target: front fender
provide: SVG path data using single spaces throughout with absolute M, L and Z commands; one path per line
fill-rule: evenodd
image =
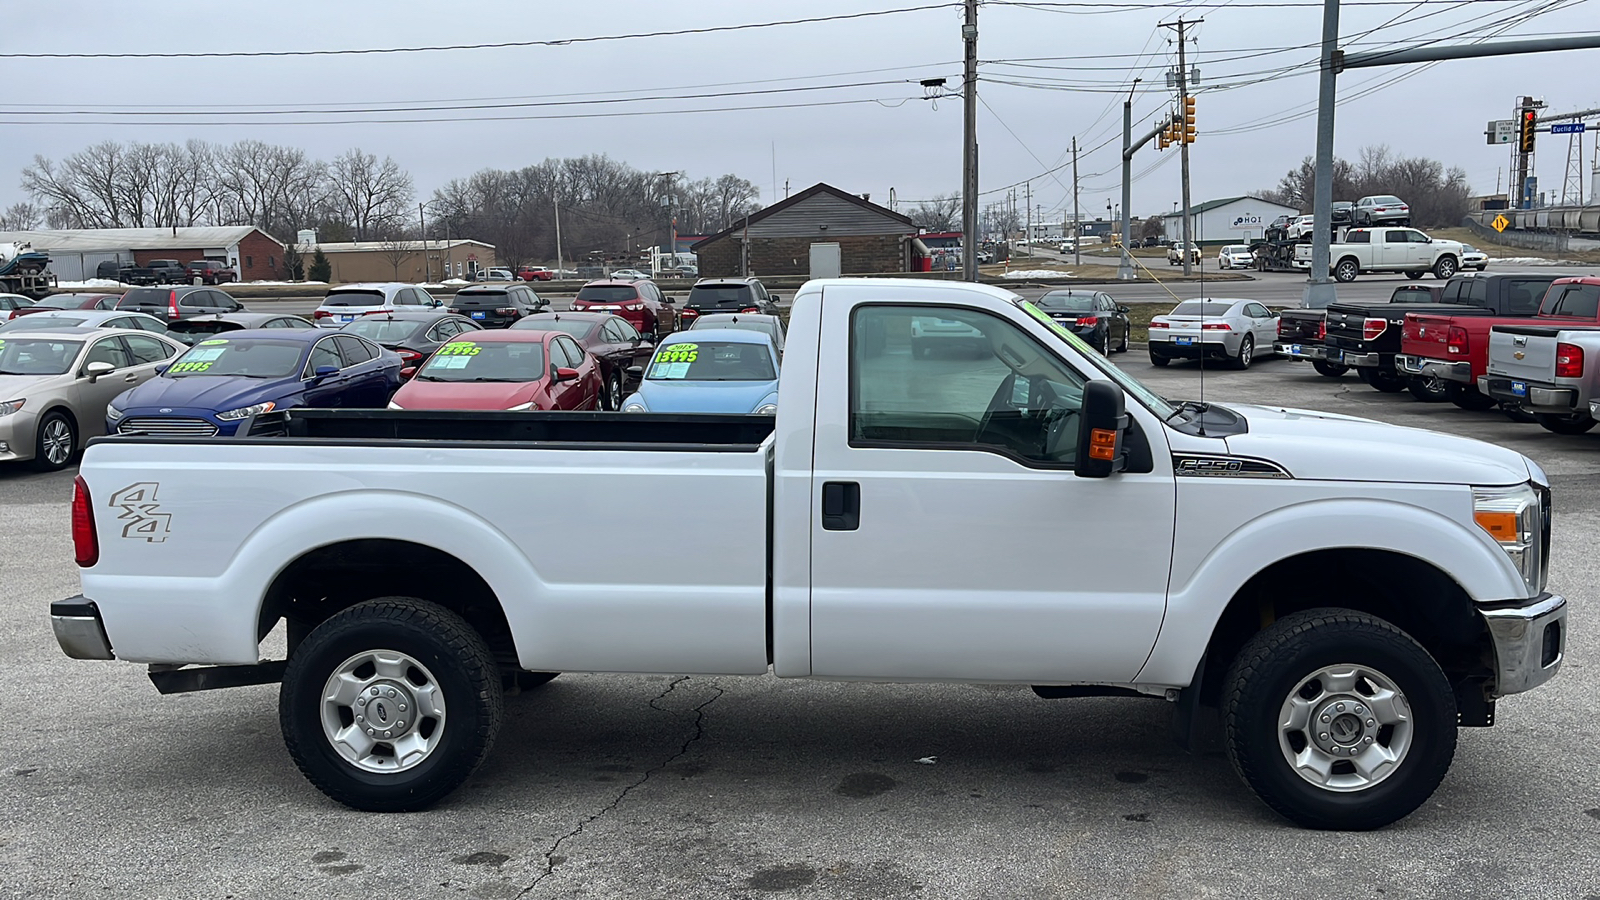
M 1240 524 L 1218 541 L 1182 584 L 1175 566 L 1164 622 L 1151 656 L 1135 680 L 1155 684 L 1187 685 L 1223 613 L 1237 592 L 1260 572 L 1277 563 L 1302 554 L 1333 549 L 1371 549 L 1399 553 L 1427 562 L 1453 579 L 1473 601 L 1503 600 L 1527 596 L 1527 586 L 1502 549 L 1485 533 L 1434 510 L 1388 499 L 1317 499 L 1286 506 Z M 1340 573 L 1327 572 L 1325 577 L 1338 580 Z M 1284 584 L 1283 591 L 1293 592 L 1295 584 Z

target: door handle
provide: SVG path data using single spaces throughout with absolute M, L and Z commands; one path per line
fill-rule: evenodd
M 849 531 L 858 530 L 860 515 L 860 487 L 858 483 L 850 482 L 825 482 L 822 488 L 822 523 L 825 530 Z

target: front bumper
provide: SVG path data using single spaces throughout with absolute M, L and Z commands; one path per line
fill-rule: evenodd
M 1529 600 L 1506 606 L 1480 610 L 1492 639 L 1495 655 L 1495 684 L 1491 696 L 1498 697 L 1530 690 L 1550 680 L 1559 670 L 1563 660 L 1566 632 L 1567 604 L 1564 597 L 1546 592 Z
M 1280 342 L 1274 342 L 1274 351 L 1279 355 L 1298 360 L 1323 361 L 1328 360 L 1328 350 L 1323 344 Z
M 1578 407 L 1578 391 L 1574 389 L 1489 375 L 1478 378 L 1478 386 L 1480 391 L 1501 402 L 1515 404 L 1535 411 L 1570 412 Z
M 1434 377 L 1447 381 L 1469 384 L 1473 383 L 1471 364 L 1467 362 L 1452 362 L 1398 353 L 1395 358 L 1395 366 L 1398 371 L 1408 375 L 1427 377 Z
M 0 417 L 0 444 L 4 444 L 4 449 L 0 449 L 0 461 L 20 461 L 32 459 L 35 454 L 37 438 L 38 415 L 25 404 L 23 408 L 14 413 Z
M 50 614 L 53 631 L 60 647 L 67 656 L 74 659 L 115 659 L 97 604 L 79 595 L 64 600 L 51 602 Z

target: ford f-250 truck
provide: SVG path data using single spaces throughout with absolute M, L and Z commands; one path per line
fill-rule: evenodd
M 1490 331 L 1494 325 L 1543 324 L 1531 320 L 1541 312 L 1541 302 L 1556 276 L 1533 274 L 1470 274 L 1459 275 L 1446 286 L 1445 297 L 1466 307 L 1452 312 L 1406 314 L 1401 334 L 1401 352 L 1395 356 L 1395 369 L 1429 391 L 1434 384 L 1442 387 L 1444 397 L 1462 409 L 1487 410 L 1500 403 L 1477 389 L 1477 379 L 1487 372 Z M 1589 324 L 1599 324 L 1591 317 Z
M 1371 829 L 1410 813 L 1436 789 L 1454 757 L 1458 725 L 1491 725 L 1495 699 L 1543 684 L 1562 666 L 1567 602 L 1546 591 L 1551 503 L 1545 474 L 1521 454 L 1463 438 L 1308 411 L 1165 400 L 1122 372 L 1032 304 L 1005 290 L 972 284 L 847 279 L 811 281 L 796 295 L 776 417 L 675 417 L 643 414 L 291 411 L 282 437 L 109 437 L 89 444 L 75 488 L 72 525 L 83 595 L 51 604 L 54 633 L 69 656 L 152 663 L 151 678 L 163 692 L 281 681 L 278 713 L 287 748 L 304 774 L 332 798 L 365 810 L 419 809 L 451 792 L 485 759 L 501 722 L 503 683 L 537 682 L 559 672 L 735 674 L 835 680 L 1028 684 L 1043 696 L 1140 696 L 1172 701 L 1181 733 L 1203 745 L 1209 723 L 1245 781 L 1273 809 L 1307 827 Z M 692 527 L 707 553 L 596 556 L 593 526 L 644 497 L 660 527 Z M 910 352 L 913 320 L 961 322 L 973 332 L 968 352 L 921 357 Z M 261 641 L 286 619 L 287 659 L 261 662 Z M 1074 565 L 1038 547 L 1073 547 Z

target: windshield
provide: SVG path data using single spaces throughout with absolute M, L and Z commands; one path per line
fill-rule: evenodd
M 125 293 L 122 298 L 117 304 L 117 309 L 123 309 L 154 306 L 165 308 L 169 307 L 169 301 L 175 296 L 175 292 L 170 289 L 140 288 L 134 288 Z
M 525 318 L 512 327 L 517 329 L 561 332 L 569 335 L 581 341 L 585 339 L 599 327 L 601 323 L 592 321 L 554 318 Z
M 686 302 L 686 306 L 696 308 L 739 308 L 753 305 L 751 288 L 744 285 L 727 285 L 725 286 L 693 286 Z
M 82 340 L 44 338 L 10 339 L 0 337 L 0 375 L 60 375 L 68 372 L 82 347 Z
M 235 340 L 212 338 L 201 341 L 182 356 L 164 373 L 165 377 L 214 376 L 239 376 L 257 378 L 282 378 L 298 372 L 307 343 L 299 341 L 279 341 L 267 339 Z
M 1025 312 L 1048 327 L 1055 335 L 1078 351 L 1080 355 L 1100 372 L 1115 382 L 1154 413 L 1167 420 L 1178 411 L 1176 407 L 1134 378 L 1108 362 L 1078 336 L 1058 323 L 1036 305 L 1022 298 L 1017 298 L 1014 302 Z
M 659 348 L 646 377 L 655 381 L 769 381 L 778 377 L 771 356 L 764 344 L 709 341 L 696 343 L 682 342 Z
M 86 317 L 45 313 L 40 313 L 21 317 L 11 320 L 0 326 L 0 330 L 20 331 L 36 328 L 52 328 L 75 327 L 87 321 Z
M 576 294 L 576 299 L 586 301 L 605 303 L 621 303 L 633 301 L 637 298 L 637 289 L 629 286 L 585 286 Z
M 1042 296 L 1035 302 L 1039 308 L 1049 311 L 1060 311 L 1069 312 L 1092 311 L 1094 307 L 1093 297 L 1089 295 L 1078 295 L 1065 292 L 1052 291 Z
M 390 320 L 373 317 L 368 317 L 353 322 L 341 329 L 361 336 L 379 343 L 391 343 L 403 341 L 424 327 L 426 323 L 413 320 Z
M 1223 248 L 1223 252 L 1230 253 L 1248 253 L 1248 247 L 1241 245 L 1230 245 Z
M 1227 314 L 1232 304 L 1211 302 L 1191 301 L 1184 301 L 1177 305 L 1169 315 L 1180 316 L 1221 316 Z
M 439 349 L 416 375 L 416 380 L 452 382 L 506 382 L 523 383 L 536 382 L 548 376 L 542 343 L 501 341 L 481 343 L 469 341 L 452 341 Z
M 384 304 L 384 293 L 379 290 L 343 290 L 329 293 L 324 300 L 323 306 L 378 306 Z

